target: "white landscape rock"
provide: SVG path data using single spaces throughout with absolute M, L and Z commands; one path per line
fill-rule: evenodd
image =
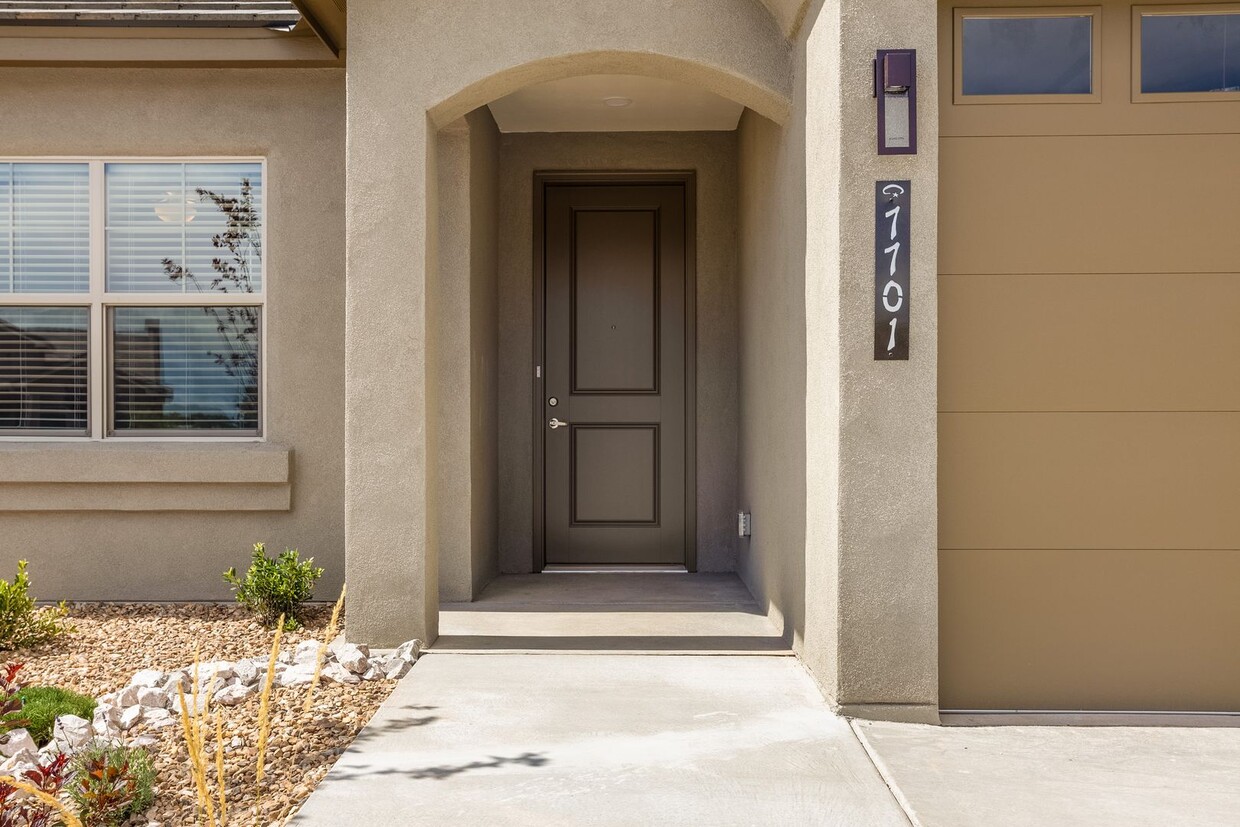
M 162 671 L 151 669 L 145 669 L 136 673 L 130 681 L 130 686 L 139 687 L 160 687 L 166 679 L 166 674 Z
M 25 728 L 17 728 L 4 735 L 0 735 L 0 754 L 6 758 L 11 758 L 20 753 L 37 751 L 37 746 Z
M 169 711 L 165 709 L 153 708 L 146 708 L 143 712 L 143 722 L 149 727 L 155 729 L 160 729 L 177 724 L 177 718 Z
M 116 697 L 116 705 L 122 708 L 127 708 L 139 704 L 139 693 L 144 687 L 134 685 L 130 685 L 121 690 Z
M 234 706 L 241 703 L 258 692 L 258 684 L 249 684 L 235 683 L 224 688 L 213 696 L 213 703 L 228 706 Z
M 92 721 L 92 730 L 95 735 L 101 737 L 114 735 L 120 731 L 120 722 L 123 716 L 123 710 L 118 706 L 99 700 L 97 704 Z
M 127 731 L 143 719 L 144 711 L 143 707 L 136 705 L 127 708 L 122 712 L 118 722 L 118 726 L 121 731 Z
M 143 707 L 166 708 L 171 706 L 169 695 L 166 691 L 156 688 L 142 687 L 137 694 L 138 704 Z
M 307 685 L 312 681 L 315 669 L 312 665 L 297 665 L 290 667 L 277 675 L 276 681 L 276 685 L 282 687 Z
M 356 674 L 347 669 L 339 663 L 333 661 L 324 665 L 321 671 L 321 676 L 324 681 L 346 684 L 355 684 L 360 683 L 362 679 Z
M 214 679 L 225 682 L 236 675 L 234 662 L 228 661 L 213 661 L 199 665 L 198 672 L 200 685 L 204 685 Z
M 56 718 L 53 729 L 53 740 L 59 752 L 71 753 L 83 747 L 92 739 L 94 734 L 91 727 L 91 722 L 74 715 L 61 715 Z
M 189 671 L 182 669 L 169 673 L 161 688 L 172 698 L 176 698 L 178 687 L 181 691 L 188 692 L 192 691 L 192 678 Z
M 351 672 L 358 675 L 362 674 L 370 667 L 367 652 L 357 645 L 345 642 L 334 641 L 329 648 L 336 662 Z
M 257 683 L 261 674 L 264 674 L 252 660 L 240 660 L 234 666 L 235 676 L 238 681 L 245 685 L 251 685 Z
M 0 774 L 20 777 L 27 771 L 35 769 L 39 761 L 39 753 L 32 749 L 25 749 L 17 752 L 0 764 Z
M 308 663 L 313 666 L 316 663 L 320 646 L 320 642 L 313 640 L 308 640 L 298 643 L 294 651 L 293 658 L 293 662 L 297 664 L 303 664 Z
M 396 651 L 395 656 L 411 664 L 415 662 L 420 655 L 422 642 L 420 640 L 414 639 L 401 644 Z

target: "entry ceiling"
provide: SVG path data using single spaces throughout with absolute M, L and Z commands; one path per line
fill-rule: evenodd
M 744 107 L 740 104 L 701 89 L 672 81 L 629 75 L 590 75 L 552 81 L 524 88 L 490 104 L 491 111 L 501 132 L 610 132 L 633 131 L 730 131 L 736 129 Z

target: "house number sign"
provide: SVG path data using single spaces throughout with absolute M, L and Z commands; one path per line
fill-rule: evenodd
M 909 360 L 910 282 L 910 217 L 911 181 L 877 181 L 876 186 L 875 238 L 875 331 L 874 360 Z

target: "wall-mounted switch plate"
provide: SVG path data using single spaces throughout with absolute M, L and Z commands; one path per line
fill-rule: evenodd
M 743 537 L 750 537 L 752 533 L 752 514 L 741 510 L 738 514 L 738 536 Z

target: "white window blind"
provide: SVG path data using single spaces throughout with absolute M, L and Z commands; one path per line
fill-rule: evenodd
M 118 307 L 111 309 L 113 428 L 116 432 L 185 429 L 257 433 L 258 427 L 260 308 L 256 306 L 187 306 L 179 307 Z
M 88 363 L 89 307 L 6 307 L 0 306 L 0 433 L 21 433 L 84 434 L 88 426 L 89 367 Z
M 76 293 L 89 291 L 90 262 L 90 233 L 89 166 L 83 163 L 0 163 L 0 293 Z
M 106 193 L 107 287 L 109 292 L 146 293 L 261 292 L 261 235 L 256 218 L 262 214 L 262 166 L 254 162 L 227 162 L 223 163 L 108 163 L 105 168 Z

